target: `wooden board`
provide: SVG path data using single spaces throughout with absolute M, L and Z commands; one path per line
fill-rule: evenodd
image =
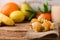
M 16 23 L 15 26 L 4 26 L 0 27 L 0 30 L 4 30 L 11 31 L 28 31 L 26 30 L 30 27 L 27 26 L 29 26 L 29 22 L 25 22 L 27 23 Z
M 0 39 L 7 40 L 29 40 L 26 38 L 26 34 L 28 30 L 29 32 L 30 26 L 29 22 L 25 22 L 27 23 L 19 23 L 14 25 L 16 26 L 6 26 L 0 27 Z
M 28 22 L 26 23 L 19 23 L 14 26 L 6 26 L 0 27 L 0 39 L 9 39 L 14 40 L 12 39 L 19 40 L 26 40 L 25 37 L 26 33 L 29 29 L 29 23 Z

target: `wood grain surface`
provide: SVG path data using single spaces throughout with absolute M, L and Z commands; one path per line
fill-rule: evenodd
M 3 40 L 28 40 L 26 39 L 25 38 L 26 32 L 28 31 L 29 27 L 29 23 L 19 23 L 15 24 L 15 26 L 4 26 L 0 27 L 0 39 Z
M 29 22 L 25 23 L 18 23 L 14 26 L 4 26 L 0 27 L 0 40 L 30 40 L 26 38 L 26 34 L 30 27 L 30 26 Z M 45 40 L 45 39 L 32 39 L 35 40 Z M 49 40 L 47 38 L 46 40 Z M 50 40 L 51 40 L 51 39 L 50 38 Z

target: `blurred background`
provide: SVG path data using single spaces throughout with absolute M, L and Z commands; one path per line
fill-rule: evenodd
M 15 2 L 19 5 L 23 2 L 25 1 L 29 3 L 30 5 L 31 3 L 31 6 L 37 9 L 38 6 L 43 7 L 42 6 L 44 5 L 42 5 L 45 1 L 46 3 L 46 0 L 0 0 L 0 7 L 9 2 Z M 51 5 L 60 5 L 60 0 L 48 0 L 50 6 Z M 33 4 L 34 1 L 37 2 Z M 36 4 L 37 6 L 35 6 Z

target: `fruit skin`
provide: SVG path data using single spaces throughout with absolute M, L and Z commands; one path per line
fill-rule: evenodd
M 18 10 L 19 10 L 19 6 L 15 3 L 14 2 L 10 2 L 6 4 L 0 9 L 0 12 L 6 15 L 7 16 L 9 16 L 11 12 Z
M 33 22 L 35 23 L 32 23 L 32 28 L 34 32 L 40 32 L 42 29 L 41 23 L 37 22 Z
M 39 21 L 35 18 L 34 18 L 31 20 L 31 24 L 35 22 L 37 22 Z
M 43 23 L 44 19 L 45 21 L 44 14 L 42 14 L 38 17 L 38 21 L 41 23 Z
M 0 20 L 6 25 L 14 25 L 15 24 L 14 21 L 5 15 L 1 13 L 0 14 Z
M 16 22 L 23 22 L 25 18 L 25 14 L 24 16 L 23 12 L 19 11 L 13 11 L 10 15 L 9 17 Z
M 37 13 L 35 17 L 37 18 L 42 14 L 44 14 L 45 19 L 50 20 L 51 20 L 51 13 Z
M 43 24 L 42 24 L 44 28 L 44 31 L 46 31 L 50 30 L 51 24 L 51 22 L 47 20 L 44 20 Z
M 36 16 L 34 17 L 38 18 L 41 14 L 41 12 L 37 12 Z
M 49 13 L 45 13 L 47 14 L 44 14 L 45 19 L 50 20 L 51 20 L 51 14 Z
M 20 7 L 22 12 L 23 12 L 27 19 L 30 15 L 32 14 L 26 11 L 28 10 L 32 10 L 32 9 L 29 4 L 28 4 L 24 2 L 25 3 L 22 3 Z

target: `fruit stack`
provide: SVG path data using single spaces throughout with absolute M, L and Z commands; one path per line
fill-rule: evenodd
M 28 3 L 24 2 L 20 5 L 20 8 L 16 3 L 12 2 L 10 2 L 6 4 L 2 7 L 1 6 L 0 13 L 0 25 L 5 25 L 12 26 L 16 24 L 14 23 L 20 23 L 26 21 L 31 21 L 31 25 L 33 26 L 33 30 L 37 32 L 43 30 L 41 31 L 46 31 L 54 28 L 52 26 L 53 24 L 51 21 L 51 12 L 52 11 L 48 10 L 48 2 L 46 2 L 42 5 L 45 7 L 42 8 L 38 7 L 38 11 L 34 10 Z M 43 15 L 45 16 L 40 16 Z M 35 19 L 34 20 L 34 18 L 35 18 Z M 35 24 L 36 24 L 36 25 L 35 26 Z
M 10 2 L 6 4 L 2 7 L 1 6 L 0 15 L 0 24 L 3 25 L 1 24 L 8 25 L 15 25 L 15 23 L 22 22 L 27 19 L 28 19 L 31 14 L 32 13 L 30 13 L 25 10 L 31 10 L 33 9 L 29 6 L 31 5 L 28 5 L 28 4 L 24 2 L 23 4 L 22 2 L 20 9 L 19 7 L 16 3 L 12 2 Z
M 45 31 L 43 32 L 48 31 L 54 29 L 54 23 L 53 23 L 50 21 L 46 19 L 45 18 L 43 13 L 42 16 L 41 14 L 38 18 L 34 18 L 32 19 L 30 25 L 31 23 L 31 28 L 32 28 L 34 32 L 40 32 Z

